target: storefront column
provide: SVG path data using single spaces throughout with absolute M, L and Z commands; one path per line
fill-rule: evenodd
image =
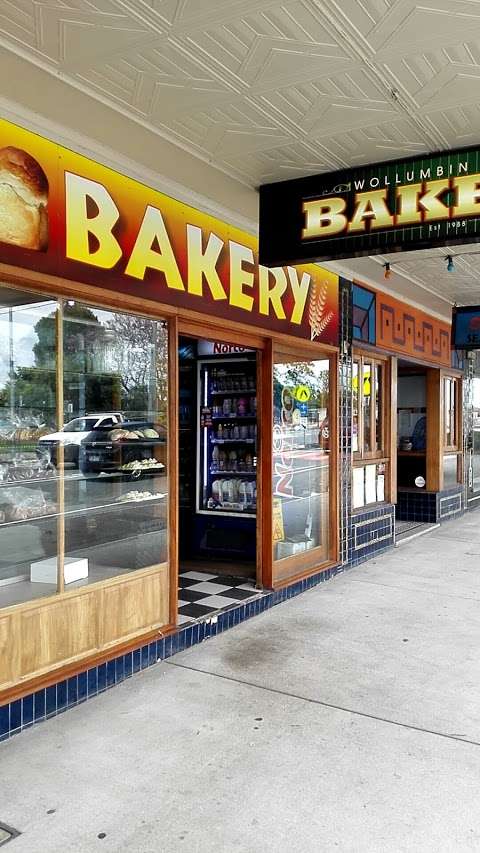
M 258 386 L 258 398 L 259 440 L 258 447 L 259 459 L 257 489 L 257 582 L 267 588 L 272 588 L 273 582 L 273 550 L 272 546 L 273 536 L 272 507 L 272 458 L 273 390 L 273 342 L 269 338 L 265 343 L 265 347 L 259 354 L 257 382 Z
M 427 435 L 426 446 L 426 492 L 439 492 L 442 488 L 442 464 L 441 427 L 442 423 L 441 410 L 441 370 L 432 368 L 426 370 Z
M 396 504 L 397 500 L 397 425 L 398 371 L 398 357 L 392 356 L 389 361 L 389 410 L 387 416 L 387 430 L 389 447 L 388 452 L 390 459 L 389 494 L 389 499 L 392 504 Z
M 178 571 L 179 549 L 178 537 L 179 489 L 179 425 L 178 421 L 179 403 L 178 354 L 178 319 L 175 315 L 168 322 L 168 457 L 169 497 L 168 513 L 169 549 L 169 623 L 174 626 L 177 620 L 178 598 Z

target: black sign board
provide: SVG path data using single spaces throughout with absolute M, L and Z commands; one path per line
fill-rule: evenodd
M 452 321 L 452 347 L 455 349 L 468 350 L 480 349 L 480 305 L 475 306 L 459 307 L 453 308 Z
M 260 232 L 259 253 L 260 263 L 269 266 L 344 258 L 475 242 L 480 241 L 480 147 L 375 164 L 348 170 L 260 186 Z

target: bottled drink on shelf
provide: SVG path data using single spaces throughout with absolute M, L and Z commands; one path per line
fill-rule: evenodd
M 214 480 L 212 483 L 212 497 L 215 501 L 219 503 L 221 500 L 221 480 Z

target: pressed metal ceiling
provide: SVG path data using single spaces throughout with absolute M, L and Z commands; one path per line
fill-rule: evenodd
M 442 247 L 370 257 L 356 258 L 345 261 L 349 276 L 379 284 L 387 289 L 404 291 L 407 284 L 411 285 L 408 295 L 417 301 L 433 308 L 446 316 L 450 316 L 450 309 L 453 304 L 464 305 L 480 303 L 480 243 L 448 247 Z M 384 278 L 384 265 L 387 260 L 391 266 L 391 275 L 387 282 Z M 454 268 L 453 272 L 447 272 L 447 255 L 453 256 Z M 339 264 L 326 265 L 337 269 L 343 262 Z M 431 296 L 437 297 L 433 306 Z
M 248 186 L 361 164 L 480 143 L 480 0 L 433 0 L 424 4 L 408 0 L 139 0 L 14 0 L 0 0 L 0 46 L 19 57 L 30 70 L 33 92 L 39 67 L 70 85 L 72 101 L 80 92 L 118 111 L 125 119 L 125 135 L 132 123 L 177 144 Z M 449 249 L 393 256 L 393 272 L 418 282 L 447 302 L 480 301 L 477 273 L 480 256 L 456 260 L 456 274 L 447 274 L 442 259 Z M 382 279 L 381 258 L 350 261 L 351 270 Z M 15 98 L 15 86 L 6 89 Z
M 404 0 L 242 0 L 51 0 L 4 0 L 0 4 L 0 37 L 3 45 L 122 112 L 125 116 L 176 142 L 249 185 L 335 169 L 345 166 L 476 143 L 480 134 L 480 3 L 476 0 L 432 0 L 428 5 Z

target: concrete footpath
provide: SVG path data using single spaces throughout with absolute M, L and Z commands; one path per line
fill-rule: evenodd
M 106 853 L 241 852 L 256 853 L 345 851 L 435 853 L 480 850 L 480 514 L 471 513 L 325 584 L 133 678 L 105 694 L 0 745 L 0 820 L 21 830 L 22 835 L 8 843 L 4 853 Z

